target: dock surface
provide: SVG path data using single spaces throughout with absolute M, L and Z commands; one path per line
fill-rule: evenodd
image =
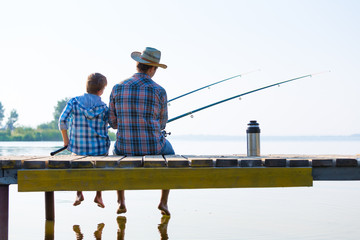
M 358 155 L 272 155 L 257 157 L 248 157 L 244 155 L 168 155 L 130 156 L 83 156 L 59 155 L 57 156 L 0 156 L 0 184 L 4 185 L 13 184 L 19 184 L 19 191 L 55 191 L 78 190 L 103 190 L 126 189 L 169 189 L 215 188 L 250 187 L 277 187 L 300 186 L 312 186 L 312 181 L 325 180 L 360 180 L 360 161 Z

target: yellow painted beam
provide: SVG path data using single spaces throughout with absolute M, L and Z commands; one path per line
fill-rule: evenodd
M 106 190 L 119 190 L 123 189 L 128 190 L 153 189 L 185 189 L 208 188 L 241 188 L 264 187 L 289 187 L 312 186 L 313 181 L 311 168 L 119 168 L 115 169 L 74 169 L 64 170 L 60 169 L 40 170 L 18 170 L 18 191 L 22 192 L 43 191 L 74 191 L 81 190 L 85 191 Z

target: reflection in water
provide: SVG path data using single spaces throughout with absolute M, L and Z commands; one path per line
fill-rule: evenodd
M 45 240 L 54 240 L 54 221 L 46 220 L 45 225 Z
M 101 240 L 102 238 L 102 233 L 103 229 L 105 226 L 105 224 L 104 223 L 100 223 L 100 225 L 99 223 L 95 232 L 94 231 L 94 236 L 96 240 Z M 82 233 L 79 225 L 74 225 L 73 228 L 74 233 L 75 231 L 76 236 L 76 240 L 82 240 L 84 238 L 84 234 Z
M 100 223 L 99 225 L 98 223 L 97 229 L 94 233 L 94 236 L 96 240 L 101 240 L 102 235 L 102 231 L 105 225 L 104 223 Z
M 158 225 L 158 229 L 160 233 L 161 240 L 165 240 L 169 239 L 167 232 L 168 223 L 170 219 L 170 216 L 168 215 L 163 215 L 161 219 L 161 223 Z
M 125 216 L 118 216 L 117 219 L 118 227 L 117 236 L 117 240 L 124 240 L 125 233 L 125 229 L 126 221 L 127 221 Z
M 160 224 L 159 223 L 158 228 L 160 235 L 160 239 L 163 240 L 167 240 L 169 239 L 167 231 L 169 221 L 171 217 L 167 215 L 163 215 Z M 127 220 L 125 216 L 118 216 L 116 220 L 118 225 L 117 236 L 117 240 L 124 240 L 125 238 L 125 232 L 126 224 Z M 48 221 L 48 219 L 45 223 L 45 240 L 54 240 L 54 221 Z M 103 223 L 99 223 L 94 233 L 94 236 L 96 240 L 101 240 L 102 238 L 102 232 L 105 226 L 105 224 Z M 76 236 L 76 240 L 83 240 L 84 238 L 84 234 L 82 233 L 79 225 L 73 225 L 73 231 L 75 232 Z
M 117 220 L 118 225 L 117 238 L 119 240 L 124 240 L 125 233 L 125 229 L 126 221 L 127 221 L 125 216 L 118 216 L 116 220 Z M 94 233 L 94 236 L 96 240 L 101 240 L 102 238 L 102 232 L 105 226 L 105 224 L 103 223 L 99 223 L 96 230 Z M 73 228 L 73 230 L 76 234 L 76 240 L 80 240 L 84 239 L 84 234 L 82 233 L 79 225 L 74 225 Z
M 76 240 L 82 240 L 83 238 L 83 234 L 81 233 L 80 226 L 78 225 L 74 225 L 73 228 L 73 230 L 76 234 Z

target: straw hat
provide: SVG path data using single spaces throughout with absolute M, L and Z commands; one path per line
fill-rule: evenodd
M 155 48 L 147 47 L 146 48 L 143 52 L 144 53 L 136 52 L 132 52 L 131 55 L 132 59 L 133 59 L 138 62 L 142 63 L 146 65 L 154 66 L 159 67 L 166 69 L 167 67 L 167 65 L 159 63 L 160 61 L 161 56 L 161 52 Z

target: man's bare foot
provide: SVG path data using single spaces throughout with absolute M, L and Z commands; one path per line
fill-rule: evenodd
M 158 207 L 159 211 L 160 210 L 162 215 L 166 215 L 170 216 L 170 213 L 168 209 L 167 205 L 162 204 L 160 203 Z
M 94 200 L 94 201 L 97 205 L 97 206 L 101 208 L 105 208 L 105 206 L 103 202 L 101 197 L 99 198 L 96 196 Z
M 82 201 L 84 201 L 84 198 L 82 192 L 77 192 L 77 196 L 75 202 L 74 201 L 73 206 L 77 206 L 81 204 Z
M 119 204 L 117 211 L 117 215 L 118 214 L 126 213 L 127 211 L 126 206 L 124 205 Z

